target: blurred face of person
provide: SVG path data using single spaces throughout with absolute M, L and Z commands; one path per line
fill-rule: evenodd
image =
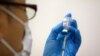
M 20 52 L 22 49 L 22 41 L 24 37 L 24 32 L 25 34 L 24 30 L 25 32 L 24 27 L 24 26 L 14 19 L 12 18 L 14 17 L 12 17 L 0 9 L 0 39 L 1 37 L 4 38 L 12 47 L 13 48 L 14 48 L 16 52 Z M 11 11 L 16 15 L 21 18 L 22 21 L 26 21 L 27 19 L 26 13 L 24 8 L 19 7 L 7 6 L 8 5 L 5 6 L 1 5 L 0 7 L 4 7 L 9 10 Z M 13 56 L 12 52 L 0 42 L 0 56 Z M 8 0 L 8 1 L 21 3 L 25 3 L 25 0 Z

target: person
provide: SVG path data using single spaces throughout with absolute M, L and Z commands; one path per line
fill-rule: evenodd
M 69 25 L 68 24 L 67 28 L 65 27 L 67 30 L 66 32 L 63 32 L 64 26 L 63 27 L 63 22 L 60 23 L 52 29 L 50 34 L 47 39 L 44 50 L 43 56 L 76 56 L 76 54 L 81 44 L 81 37 L 80 32 L 77 26 L 77 23 L 75 19 L 71 19 Z M 71 18 L 71 14 L 68 13 L 65 17 L 66 18 Z M 62 46 L 64 46 L 63 43 L 65 42 L 65 47 Z M 64 41 L 65 39 L 66 41 Z
M 33 9 L 36 13 L 37 11 L 37 6 L 34 4 L 25 4 L 25 0 L 0 0 L 0 56 L 30 56 L 31 52 L 32 41 L 31 36 L 30 30 L 28 26 L 28 20 L 29 20 L 27 15 L 26 12 L 26 7 Z M 33 18 L 35 16 L 34 14 Z

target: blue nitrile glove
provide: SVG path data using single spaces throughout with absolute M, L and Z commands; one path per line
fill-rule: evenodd
M 62 47 L 65 35 L 67 36 L 66 39 L 66 43 L 64 51 L 64 56 L 75 56 L 78 50 L 81 43 L 81 38 L 79 30 L 77 28 L 77 24 L 75 20 L 72 20 L 69 26 L 68 27 L 68 31 L 69 32 L 65 33 L 62 32 L 63 28 L 63 24 L 61 23 L 57 25 L 57 26 L 53 28 L 47 40 L 44 50 L 43 56 L 62 56 Z
M 68 34 L 66 34 L 66 43 L 64 53 L 65 51 L 64 56 L 76 56 L 76 54 L 80 46 L 81 42 L 81 36 L 79 31 L 77 27 L 77 23 L 76 20 L 72 20 L 70 24 L 70 26 L 68 26 Z
M 57 55 L 61 56 L 62 48 L 62 44 L 64 35 L 61 34 L 63 27 L 62 23 L 58 24 L 57 26 L 53 28 L 47 40 L 44 50 L 43 56 L 57 56 Z M 61 37 L 61 39 L 57 40 L 57 37 Z

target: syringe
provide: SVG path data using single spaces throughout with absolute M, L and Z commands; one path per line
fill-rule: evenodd
M 64 29 L 62 31 L 63 33 L 67 33 L 69 31 L 67 29 L 72 19 L 72 17 L 71 13 L 69 13 L 64 17 L 63 21 L 63 25 Z M 64 56 L 64 52 L 66 41 L 66 35 L 65 35 L 63 44 L 62 49 L 62 56 Z

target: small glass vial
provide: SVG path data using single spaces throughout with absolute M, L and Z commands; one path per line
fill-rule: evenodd
M 68 32 L 67 28 L 69 25 L 72 17 L 71 13 L 68 13 L 63 20 L 63 24 L 64 30 L 63 28 L 62 32 Z

